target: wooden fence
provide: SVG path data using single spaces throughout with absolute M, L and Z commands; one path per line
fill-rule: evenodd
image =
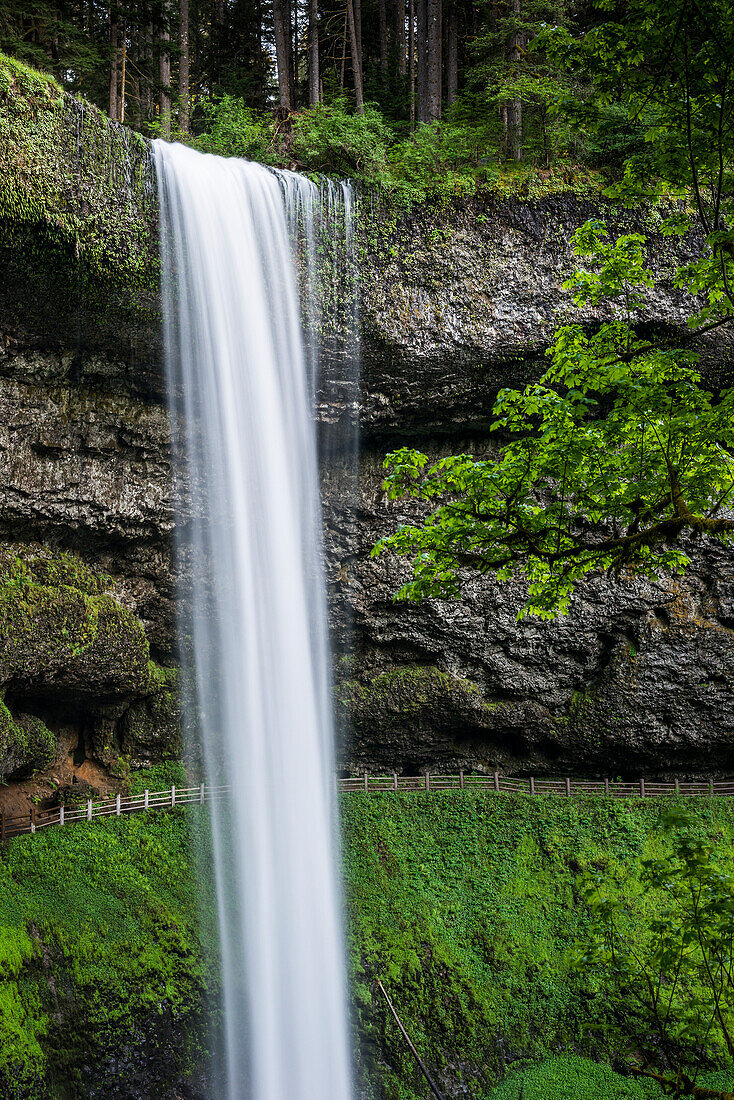
M 95 818 L 127 815 L 132 813 L 171 809 L 182 805 L 208 803 L 228 794 L 232 788 L 226 785 L 216 786 L 203 785 L 189 788 L 177 788 L 173 786 L 168 790 L 153 792 L 146 790 L 141 795 L 131 796 L 118 794 L 103 800 L 88 800 L 83 803 L 67 806 L 61 805 L 48 810 L 38 810 L 34 808 L 22 815 L 10 815 L 0 812 L 0 840 L 4 841 L 18 835 L 37 832 L 52 826 L 62 826 L 78 822 L 89 821 Z
M 687 781 L 678 780 L 660 781 L 642 779 L 630 781 L 608 779 L 584 780 L 572 778 L 511 778 L 498 773 L 486 774 L 466 773 L 462 771 L 457 776 L 427 772 L 419 776 L 401 776 L 394 772 L 388 775 L 372 776 L 365 772 L 361 776 L 337 780 L 339 791 L 364 792 L 391 791 L 437 791 L 458 789 L 513 794 L 546 795 L 568 797 L 583 795 L 602 795 L 621 798 L 645 798 L 663 796 L 675 796 L 734 797 L 734 779 Z
M 597 795 L 621 798 L 646 798 L 666 796 L 734 797 L 734 779 L 689 781 L 611 780 L 582 780 L 570 778 L 514 778 L 501 775 L 466 773 L 462 771 L 457 775 L 427 772 L 418 776 L 402 776 L 395 773 L 373 776 L 365 772 L 361 776 L 336 779 L 338 792 L 382 792 L 397 791 L 421 793 L 451 790 L 470 790 L 498 794 L 569 797 L 588 795 Z M 44 810 L 33 809 L 22 815 L 0 814 L 0 840 L 4 841 L 23 834 L 34 833 L 52 826 L 63 826 L 99 818 L 170 809 L 186 805 L 208 803 L 227 796 L 233 789 L 228 785 L 201 785 L 154 792 L 147 791 L 135 796 L 122 795 Z

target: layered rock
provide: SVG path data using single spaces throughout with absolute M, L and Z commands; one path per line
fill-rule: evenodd
M 438 453 L 482 447 L 496 390 L 537 375 L 554 329 L 565 320 L 598 325 L 603 310 L 577 311 L 561 284 L 575 265 L 569 242 L 573 230 L 590 216 L 608 219 L 612 233 L 634 230 L 650 234 L 649 255 L 658 279 L 639 324 L 644 331 L 683 335 L 689 302 L 675 284 L 674 269 L 701 250 L 701 240 L 660 235 L 660 208 L 621 213 L 602 201 L 567 193 L 525 201 L 489 196 L 397 214 L 386 206 L 363 202 L 359 228 L 363 378 L 359 403 L 344 356 L 328 352 L 339 321 L 327 309 L 322 319 L 326 349 L 317 414 L 326 442 L 338 444 L 344 424 L 358 414 L 363 439 L 358 511 L 351 514 L 349 479 L 336 457 L 324 472 L 326 548 L 340 711 L 354 731 L 343 751 L 343 767 L 416 769 L 428 767 L 611 773 L 702 773 L 732 769 L 734 584 L 730 549 L 694 547 L 692 568 L 683 579 L 590 581 L 580 590 L 569 616 L 552 624 L 516 620 L 520 590 L 467 576 L 463 603 L 394 604 L 391 595 L 405 575 L 406 563 L 368 557 L 376 538 L 417 514 L 406 504 L 388 506 L 380 490 L 382 453 L 407 437 Z M 108 590 L 95 596 L 83 590 L 71 602 L 81 611 L 90 599 L 114 601 L 114 616 L 133 615 L 141 648 L 166 665 L 175 661 L 170 436 L 163 398 L 158 291 L 156 199 L 147 144 L 97 112 L 62 95 L 49 82 L 0 65 L 0 539 L 13 553 L 72 550 L 88 567 L 112 577 Z M 48 754 L 51 713 L 79 691 L 87 711 L 89 750 L 101 759 L 154 757 L 172 742 L 171 684 L 126 672 L 119 683 L 88 667 L 94 652 L 85 650 L 86 667 L 49 655 L 35 681 L 23 661 L 7 682 L 8 715 L 0 714 L 9 774 Z M 704 369 L 715 386 L 731 379 L 731 340 L 720 332 L 704 348 Z M 62 654 L 66 610 L 42 620 Z M 11 617 L 4 633 L 20 651 L 26 643 L 22 625 Z
M 369 558 L 373 543 L 400 523 L 415 522 L 421 512 L 414 503 L 387 503 L 378 454 L 363 455 L 358 522 L 351 531 L 341 522 L 327 529 L 334 630 L 338 638 L 342 621 L 354 623 L 354 651 L 342 633 L 343 659 L 337 662 L 338 696 L 346 726 L 354 732 L 343 757 L 346 767 L 382 772 L 396 768 L 410 774 L 429 768 L 499 770 L 508 774 L 559 773 L 584 776 L 700 775 L 728 773 L 734 765 L 734 550 L 725 544 L 691 545 L 691 568 L 681 577 L 661 576 L 656 583 L 629 575 L 617 583 L 602 577 L 592 578 L 579 588 L 568 615 L 552 622 L 515 618 L 526 597 L 519 581 L 500 585 L 491 579 L 465 573 L 463 601 L 394 602 L 392 595 L 409 576 L 408 563 L 385 555 Z

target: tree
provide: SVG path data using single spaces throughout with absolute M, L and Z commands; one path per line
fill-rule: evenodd
M 190 61 L 189 50 L 189 0 L 179 0 L 179 111 L 178 120 L 179 130 L 184 134 L 188 133 L 189 127 L 189 65 Z
M 309 106 L 316 106 L 320 101 L 320 76 L 319 53 L 319 21 L 318 0 L 309 0 L 309 66 L 308 70 L 309 82 Z
M 273 13 L 277 71 L 280 107 L 286 113 L 294 108 L 294 92 L 292 82 L 292 73 L 289 6 L 285 0 L 273 0 Z
M 427 92 L 426 121 L 437 121 L 441 116 L 442 92 L 442 0 L 427 0 L 427 79 L 428 83 Z
M 547 373 L 523 391 L 503 390 L 495 404 L 493 430 L 504 437 L 495 456 L 479 459 L 465 453 L 429 465 L 425 454 L 405 448 L 386 456 L 386 488 L 391 499 L 406 497 L 441 503 L 420 526 L 404 526 L 378 543 L 373 554 L 391 550 L 412 559 L 414 578 L 398 591 L 399 598 L 454 597 L 460 593 L 460 568 L 467 567 L 505 579 L 525 577 L 529 596 L 520 613 L 550 617 L 566 610 L 576 585 L 588 573 L 604 570 L 617 577 L 627 566 L 652 577 L 662 570 L 682 571 L 690 560 L 679 536 L 728 538 L 734 530 L 734 521 L 727 509 L 734 501 L 734 389 L 715 396 L 701 388 L 694 353 L 636 337 L 635 322 L 654 277 L 644 264 L 644 237 L 631 233 L 610 244 L 604 223 L 592 220 L 574 235 L 575 254 L 596 260 L 595 270 L 580 270 L 567 284 L 578 304 L 614 303 L 619 315 L 589 336 L 580 325 L 566 325 L 557 332 Z M 715 321 L 708 305 L 700 311 L 691 338 L 730 320 L 734 307 L 729 302 Z M 722 309 L 714 293 L 713 309 Z
M 590 915 L 585 941 L 577 943 L 573 964 L 580 973 L 596 975 L 599 1000 L 603 997 L 601 1029 L 595 1026 L 597 1042 L 600 1030 L 617 1055 L 623 1051 L 634 1074 L 658 1083 L 665 1095 L 703 1100 L 734 1100 L 734 1092 L 702 1087 L 697 1082 L 702 1070 L 716 1066 L 728 1068 L 734 1081 L 734 876 L 730 866 L 721 864 L 712 845 L 697 836 L 691 822 L 679 811 L 670 811 L 663 821 L 667 844 L 662 856 L 641 860 L 632 892 L 627 883 L 624 901 L 612 881 L 598 874 L 582 877 L 579 884 Z M 651 908 L 645 902 L 656 894 L 662 903 Z
M 638 202 L 671 182 L 690 186 L 696 213 L 682 210 L 665 225 L 668 233 L 686 232 L 696 222 L 707 238 L 703 254 L 678 272 L 677 283 L 691 294 L 690 332 L 679 343 L 642 341 L 636 334 L 636 318 L 654 278 L 644 264 L 642 236 L 632 234 L 608 244 L 604 225 L 589 222 L 575 236 L 576 253 L 596 261 L 595 271 L 581 271 L 567 284 L 579 304 L 612 301 L 617 317 L 590 336 L 579 326 L 563 326 L 555 336 L 549 371 L 522 392 L 503 390 L 496 401 L 493 430 L 503 438 L 496 457 L 453 456 L 429 467 L 427 456 L 405 448 L 386 457 L 388 495 L 441 503 L 420 526 L 403 527 L 376 545 L 375 554 L 390 549 L 413 560 L 413 579 L 399 590 L 399 598 L 452 597 L 460 593 L 459 569 L 464 566 L 505 579 L 524 575 L 529 595 L 520 613 L 550 617 L 566 610 L 575 585 L 589 573 L 604 570 L 617 578 L 628 567 L 654 577 L 662 569 L 681 571 L 690 561 L 680 538 L 728 538 L 734 529 L 730 510 L 734 493 L 734 390 L 713 394 L 701 387 L 691 343 L 734 318 L 734 232 L 730 197 L 734 180 L 734 133 L 730 124 L 734 46 L 734 14 L 725 0 L 714 0 L 701 20 L 695 0 L 678 0 L 671 10 L 659 0 L 629 0 L 623 24 L 606 20 L 577 40 L 563 27 L 544 37 L 543 49 L 564 52 L 567 68 L 593 74 L 594 96 L 566 100 L 565 109 L 587 119 L 623 87 L 628 111 L 637 115 L 652 101 L 655 107 L 646 156 L 632 156 L 614 193 L 625 202 Z

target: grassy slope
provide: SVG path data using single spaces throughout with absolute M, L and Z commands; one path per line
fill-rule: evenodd
M 545 800 L 447 792 L 434 795 L 355 795 L 342 797 L 350 952 L 360 1077 L 388 1100 L 419 1100 L 426 1088 L 371 982 L 380 974 L 427 1063 L 445 1087 L 466 1084 L 466 1095 L 494 1100 L 630 1100 L 656 1094 L 572 1053 L 593 1053 L 583 1027 L 597 1012 L 593 977 L 581 983 L 568 972 L 564 956 L 585 920 L 574 893 L 577 872 L 594 865 L 623 881 L 631 859 L 661 844 L 656 828 L 663 803 Z M 0 857 L 0 1096 L 21 1100 L 63 1100 L 90 1095 L 81 1082 L 104 1081 L 106 1090 L 137 1067 L 160 1074 L 154 1094 L 166 1096 L 165 1085 L 200 1060 L 207 1036 L 201 1025 L 202 1003 L 214 977 L 201 943 L 190 847 L 194 810 L 134 817 L 57 830 L 12 842 Z M 725 803 L 702 801 L 694 807 L 703 829 L 734 848 L 734 809 Z M 166 786 L 174 777 L 161 773 L 146 778 L 146 785 Z M 210 943 L 212 911 L 204 906 L 205 941 Z
M 200 947 L 198 904 L 190 851 L 192 811 L 94 822 L 17 839 L 7 846 L 0 859 L 0 1096 L 55 1099 L 78 1096 L 82 1081 L 97 1077 L 113 1089 L 116 1075 L 129 1078 L 133 1064 L 145 1057 L 160 1062 L 161 1084 L 199 1061 L 200 1012 L 208 978 L 206 958 Z M 145 785 L 165 787 L 172 780 L 181 783 L 177 767 L 147 773 Z
M 541 1060 L 557 1052 L 593 1050 L 585 1026 L 603 1011 L 603 997 L 591 975 L 582 982 L 568 970 L 566 954 L 581 930 L 586 916 L 577 903 L 575 878 L 582 869 L 598 868 L 623 883 L 631 860 L 663 843 L 656 829 L 664 801 L 632 802 L 495 797 L 448 791 L 430 797 L 384 794 L 343 799 L 347 856 L 346 865 L 353 997 L 362 1038 L 362 1069 L 371 1080 L 380 1079 L 385 1096 L 395 1100 L 413 1100 L 426 1092 L 412 1060 L 371 981 L 381 975 L 421 1054 L 447 1088 L 466 1084 L 469 1096 L 484 1096 L 510 1066 Z M 703 801 L 692 804 L 701 826 L 730 848 L 734 834 L 734 811 L 728 803 Z

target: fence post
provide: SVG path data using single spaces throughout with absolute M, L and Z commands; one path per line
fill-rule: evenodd
M 643 778 L 640 778 L 639 784 L 640 790 L 640 797 L 644 799 L 645 797 L 645 782 Z
M 393 772 L 393 788 L 396 792 L 398 789 L 398 779 L 397 772 Z
M 171 808 L 175 807 L 175 790 L 176 790 L 174 785 L 172 785 L 171 792 Z
M 62 826 L 64 825 L 65 815 L 65 808 L 63 802 L 59 809 L 59 825 Z M 35 831 L 35 822 L 34 824 L 33 831 Z M 32 817 L 33 820 L 33 811 L 31 811 Z
M 464 789 L 464 771 L 462 768 L 460 771 L 460 789 Z
M 531 776 L 529 781 L 530 783 L 530 793 L 531 795 L 535 795 L 535 785 L 534 778 L 535 777 Z
M 121 815 L 121 796 L 119 791 L 116 796 L 116 815 L 119 816 Z
M 204 804 L 205 798 L 205 786 L 203 783 L 200 788 L 200 803 Z M 338 790 L 338 786 L 337 784 L 337 788 Z
M 498 771 L 494 771 L 494 789 L 497 794 L 500 790 L 499 775 Z
M 368 791 L 368 773 L 365 769 L 364 776 L 364 790 L 366 794 Z
M 5 842 L 6 838 L 6 832 L 5 811 L 0 812 L 0 841 Z
M 149 790 L 145 788 L 144 795 L 144 809 L 148 811 L 149 805 Z
M 714 797 L 714 783 L 713 779 L 709 779 L 709 795 L 710 797 Z
M 33 835 L 36 831 L 35 826 L 35 808 L 33 805 L 30 810 L 29 818 L 30 824 L 30 831 Z
M 426 791 L 430 791 L 430 775 L 429 771 L 426 771 L 425 776 L 425 787 Z
M 566 777 L 565 780 L 566 796 L 570 798 L 571 796 L 571 781 L 569 777 Z
M 677 776 L 675 779 L 675 792 L 677 796 L 680 792 L 679 780 Z
M 93 812 L 93 804 L 90 798 L 87 802 L 87 820 L 90 821 L 92 820 Z

